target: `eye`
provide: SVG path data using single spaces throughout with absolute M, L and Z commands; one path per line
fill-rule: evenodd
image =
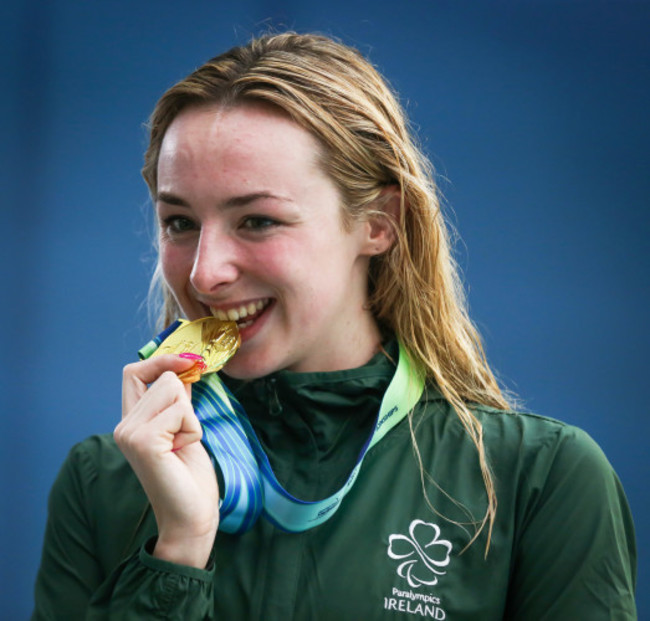
M 272 218 L 265 216 L 247 216 L 242 220 L 241 227 L 242 228 L 249 231 L 264 231 L 279 225 L 280 222 Z
M 196 230 L 196 224 L 190 219 L 183 216 L 173 215 L 163 219 L 162 226 L 163 231 L 169 235 L 177 235 L 191 231 Z

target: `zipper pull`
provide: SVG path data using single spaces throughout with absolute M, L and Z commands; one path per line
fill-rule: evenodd
M 283 408 L 277 393 L 277 389 L 276 378 L 273 377 L 267 380 L 267 388 L 268 398 L 269 412 L 271 416 L 278 416 L 283 413 Z

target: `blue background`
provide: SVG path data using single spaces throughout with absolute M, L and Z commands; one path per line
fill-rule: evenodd
M 150 216 L 146 189 L 139 175 L 146 135 L 143 124 L 161 92 L 205 60 L 269 26 L 321 31 L 338 37 L 364 51 L 396 87 L 440 175 L 450 217 L 462 238 L 458 256 L 468 287 L 472 314 L 485 336 L 489 360 L 529 409 L 582 426 L 601 444 L 625 485 L 639 531 L 639 618 L 650 618 L 648 586 L 648 437 L 647 386 L 650 181 L 650 3 L 549 1 L 491 2 L 411 0 L 400 3 L 331 0 L 317 4 L 285 1 L 45 1 L 13 0 L 0 7 L 0 78 L 2 237 L 1 243 L 3 348 L 0 391 L 3 435 L 0 452 L 1 500 L 0 610 L 3 619 L 23 619 L 29 614 L 46 513 L 46 496 L 70 445 L 93 433 L 111 431 L 120 416 L 120 371 L 150 334 L 144 303 L 152 262 Z

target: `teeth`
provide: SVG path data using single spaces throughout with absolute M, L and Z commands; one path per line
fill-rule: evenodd
M 211 308 L 212 315 L 216 318 L 223 321 L 239 321 L 263 309 L 268 302 L 265 300 L 258 300 L 257 302 L 253 302 L 236 308 L 226 310 Z M 246 322 L 244 323 L 240 323 L 240 327 L 245 327 L 253 322 Z
M 211 309 L 212 311 L 213 316 L 214 316 L 218 319 L 223 321 L 227 321 L 229 319 L 228 318 L 227 314 L 223 311 L 219 309 Z

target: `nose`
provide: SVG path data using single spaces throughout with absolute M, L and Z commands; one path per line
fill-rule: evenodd
M 221 235 L 215 231 L 204 228 L 201 231 L 190 276 L 190 283 L 197 293 L 210 294 L 222 287 L 235 281 L 239 274 L 236 258 L 236 251 L 233 241 L 225 235 Z

